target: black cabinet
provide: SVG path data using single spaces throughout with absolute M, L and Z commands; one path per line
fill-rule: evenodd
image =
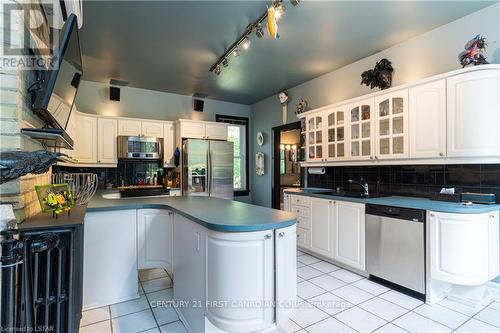
M 52 219 L 51 215 L 41 214 L 27 220 L 19 225 L 18 236 L 14 250 L 20 263 L 14 267 L 15 284 L 12 288 L 14 297 L 11 304 L 1 304 L 13 309 L 8 314 L 12 316 L 10 323 L 15 323 L 8 329 L 17 328 L 32 331 L 42 330 L 53 332 L 78 332 L 81 318 L 83 286 L 83 247 L 85 207 L 80 206 L 73 209 L 70 216 L 62 215 L 57 219 Z M 7 323 L 3 318 L 1 324 Z

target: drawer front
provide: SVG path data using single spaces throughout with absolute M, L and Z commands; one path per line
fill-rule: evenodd
M 299 228 L 296 229 L 297 235 L 297 246 L 307 249 L 311 248 L 310 247 L 310 231 L 305 229 Z
M 299 206 L 292 204 L 291 207 L 291 212 L 296 214 L 299 217 L 310 219 L 310 209 L 309 207 Z
M 310 218 L 306 217 L 298 216 L 297 219 L 297 226 L 304 229 L 310 229 L 311 221 L 310 223 Z
M 291 201 L 290 201 L 292 205 L 297 205 L 309 207 L 310 203 L 311 202 L 309 197 L 303 196 L 292 195 L 291 197 Z

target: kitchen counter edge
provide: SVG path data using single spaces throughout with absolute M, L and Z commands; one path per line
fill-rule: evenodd
M 468 206 L 464 206 L 459 203 L 433 200 L 425 198 L 397 196 L 392 196 L 373 198 L 357 198 L 342 196 L 329 195 L 321 194 L 321 191 L 332 191 L 328 189 L 318 189 L 297 190 L 296 189 L 286 190 L 283 191 L 288 194 L 305 196 L 331 200 L 380 205 L 426 210 L 445 213 L 453 213 L 468 214 L 485 213 L 500 210 L 500 204 L 493 204 L 489 205 L 483 204 L 473 204 Z

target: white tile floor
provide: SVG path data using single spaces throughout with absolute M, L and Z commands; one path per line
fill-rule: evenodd
M 80 331 L 82 333 L 124 333 L 129 332 L 134 333 L 138 332 L 157 333 L 183 333 L 187 332 L 174 309 L 169 307 L 152 307 L 151 304 L 156 305 L 158 301 L 167 301 L 172 300 L 173 295 L 172 291 L 173 283 L 171 277 L 165 270 L 159 269 L 153 269 L 151 270 L 144 270 L 139 272 L 139 290 L 141 295 L 139 299 L 133 300 L 83 312 Z
M 298 294 L 300 303 L 285 330 L 286 332 L 315 333 L 354 332 L 413 332 L 417 333 L 426 332 L 438 333 L 445 332 L 458 332 L 462 333 L 475 332 L 500 333 L 500 303 L 492 302 L 481 308 L 475 309 L 466 305 L 446 299 L 433 306 L 429 306 L 418 300 L 373 282 L 363 277 L 302 252 L 298 250 Z M 167 301 L 172 299 L 172 279 L 166 271 L 159 269 L 141 271 L 139 275 L 141 297 L 138 299 L 84 312 L 80 332 L 85 333 L 150 332 L 166 332 L 183 333 L 187 331 L 172 308 L 151 308 L 150 303 L 156 301 Z
M 492 302 L 484 307 L 476 309 L 463 304 L 446 299 L 433 306 L 429 306 L 418 300 L 371 281 L 363 277 L 299 251 L 296 258 L 301 267 L 297 270 L 298 280 L 298 295 L 301 302 L 287 328 L 286 332 L 318 332 L 322 333 L 345 332 L 413 332 L 417 333 L 430 332 L 436 333 L 445 332 L 500 332 L 500 303 Z

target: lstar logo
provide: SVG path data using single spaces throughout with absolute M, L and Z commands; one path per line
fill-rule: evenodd
M 3 33 L 3 40 L 0 44 L 1 67 L 8 69 L 21 69 L 25 70 L 40 69 L 54 69 L 52 65 L 56 63 L 53 58 L 54 46 L 58 32 L 56 29 L 50 29 L 52 16 L 48 16 L 47 13 L 52 13 L 52 2 L 6 1 L 2 1 L 3 19 L 2 25 Z

